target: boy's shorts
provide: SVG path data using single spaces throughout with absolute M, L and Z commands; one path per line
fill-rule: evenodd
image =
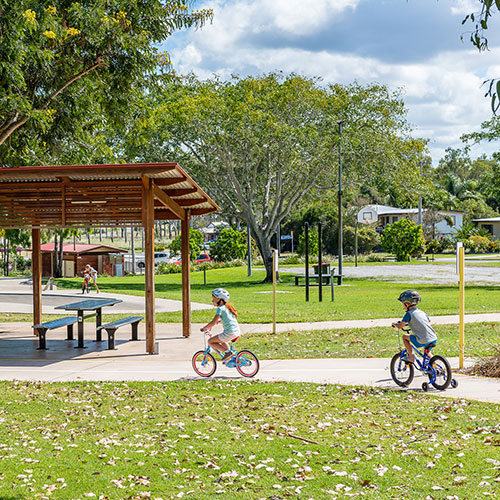
M 428 342 L 424 344 L 420 343 L 416 338 L 414 334 L 410 335 L 410 340 L 413 345 L 418 348 L 425 347 L 428 345 L 433 344 L 435 345 L 437 341 L 434 341 Z
M 238 337 L 242 334 L 241 333 L 240 331 L 236 332 L 224 332 L 218 335 L 219 342 L 220 341 L 225 342 L 229 342 Z

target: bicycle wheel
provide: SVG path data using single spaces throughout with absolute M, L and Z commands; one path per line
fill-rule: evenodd
M 450 385 L 452 378 L 452 373 L 451 368 L 447 359 L 439 355 L 434 355 L 429 361 L 429 367 L 432 371 L 432 373 L 428 373 L 429 380 L 432 381 L 435 374 L 435 381 L 430 383 L 437 389 L 440 390 L 444 390 Z
M 260 364 L 258 358 L 252 352 L 247 350 L 242 350 L 244 351 L 239 352 L 236 360 L 236 367 L 239 373 L 243 376 L 248 377 L 252 377 L 256 375 L 260 368 Z
M 396 353 L 393 357 L 390 364 L 390 370 L 392 378 L 396 384 L 402 387 L 407 387 L 412 381 L 414 377 L 414 366 L 410 364 L 406 364 L 401 358 L 400 353 Z
M 195 372 L 199 375 L 203 377 L 209 377 L 213 375 L 216 370 L 217 365 L 215 359 L 211 354 L 204 351 L 197 351 L 193 356 L 192 361 L 192 365 Z

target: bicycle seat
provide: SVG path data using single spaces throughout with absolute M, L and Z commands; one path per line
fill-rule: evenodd
M 235 343 L 240 337 L 239 336 L 231 340 L 232 343 Z
M 426 345 L 425 344 L 425 349 L 429 349 L 429 350 L 436 346 L 436 342 L 432 342 L 430 343 Z

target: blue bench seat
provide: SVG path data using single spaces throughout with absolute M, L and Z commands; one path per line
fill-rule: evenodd
M 47 331 L 65 326 L 67 326 L 67 340 L 73 340 L 73 324 L 78 323 L 78 317 L 65 317 L 38 324 L 33 326 L 39 338 L 39 350 L 46 350 L 46 335 Z

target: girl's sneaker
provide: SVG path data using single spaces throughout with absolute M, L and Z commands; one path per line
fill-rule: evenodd
M 221 360 L 223 362 L 229 359 L 233 354 L 231 351 L 226 351 L 222 357 Z

